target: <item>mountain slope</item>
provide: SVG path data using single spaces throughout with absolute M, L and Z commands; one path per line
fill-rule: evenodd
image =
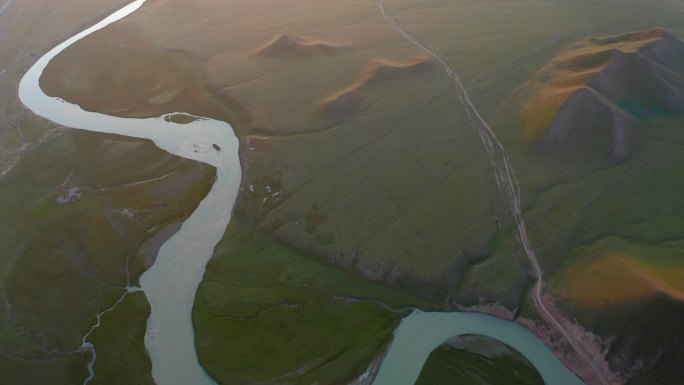
M 527 86 L 528 96 L 523 109 L 525 124 L 524 138 L 528 141 L 538 143 L 544 150 L 563 153 L 605 153 L 610 159 L 620 162 L 625 161 L 633 152 L 638 142 L 640 121 L 651 119 L 656 115 L 674 113 L 684 110 L 684 81 L 681 76 L 684 53 L 684 43 L 666 30 L 658 28 L 604 38 L 587 40 L 563 50 L 546 66 L 539 72 L 533 82 Z

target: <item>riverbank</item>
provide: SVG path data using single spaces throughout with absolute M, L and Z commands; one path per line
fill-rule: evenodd
M 162 117 L 143 119 L 126 119 L 85 111 L 78 106 L 44 94 L 39 83 L 40 76 L 52 59 L 69 46 L 92 33 L 134 12 L 143 4 L 145 0 L 138 0 L 124 7 L 93 26 L 61 43 L 38 60 L 21 79 L 19 90 L 19 95 L 23 103 L 35 113 L 61 125 L 81 129 L 150 139 L 159 147 L 179 156 L 203 162 L 216 167 L 217 177 L 211 190 L 177 233 L 168 240 L 161 248 L 154 265 L 143 274 L 140 280 L 141 287 L 151 305 L 151 314 L 148 320 L 145 343 L 152 362 L 152 374 L 158 384 L 166 384 L 178 381 L 196 384 L 212 382 L 198 363 L 194 347 L 194 335 L 190 316 L 195 292 L 204 272 L 204 266 L 212 254 L 214 245 L 219 241 L 228 223 L 240 183 L 241 170 L 238 154 L 238 142 L 228 124 L 208 119 L 201 119 L 185 124 L 178 124 Z M 220 153 L 214 149 L 214 144 L 225 150 Z

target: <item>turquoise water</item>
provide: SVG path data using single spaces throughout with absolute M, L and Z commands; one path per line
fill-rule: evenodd
M 476 334 L 487 336 L 502 342 L 519 351 L 539 372 L 547 385 L 584 385 L 584 382 L 568 369 L 539 338 L 530 331 L 514 322 L 482 314 L 465 312 L 451 313 L 427 313 L 416 311 L 402 321 L 395 333 L 394 339 L 385 358 L 382 363 L 373 385 L 414 385 L 426 360 L 432 351 L 447 340 L 457 335 Z

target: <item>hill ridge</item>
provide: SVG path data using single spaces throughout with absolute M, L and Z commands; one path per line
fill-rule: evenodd
M 348 44 L 328 42 L 320 40 L 316 40 L 306 37 L 288 34 L 280 34 L 273 38 L 256 50 L 255 55 L 260 56 L 280 57 L 299 56 L 317 54 L 329 54 L 341 49 L 349 46 Z
M 558 53 L 548 64 L 541 69 L 529 87 L 530 93 L 523 108 L 525 119 L 524 138 L 529 142 L 540 144 L 542 149 L 556 152 L 576 151 L 580 148 L 587 148 L 591 151 L 604 151 L 612 160 L 620 162 L 627 160 L 638 142 L 640 120 L 648 120 L 658 113 L 674 113 L 684 111 L 684 81 L 681 75 L 684 71 L 684 42 L 663 28 L 660 27 L 601 38 L 591 38 L 571 46 Z
M 432 67 L 433 61 L 429 58 L 425 56 L 418 56 L 404 62 L 400 62 L 383 59 L 373 59 L 367 62 L 358 78 L 350 85 L 324 98 L 320 105 L 321 110 L 330 117 L 339 118 L 355 110 L 363 101 L 365 89 L 379 82 L 428 70 Z

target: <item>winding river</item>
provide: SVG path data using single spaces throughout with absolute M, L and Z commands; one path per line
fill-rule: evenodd
M 231 126 L 224 122 L 202 118 L 188 124 L 179 124 L 167 121 L 166 116 L 143 119 L 121 118 L 85 111 L 78 106 L 46 95 L 41 89 L 39 83 L 40 76 L 52 58 L 82 38 L 132 13 L 141 7 L 146 0 L 136 0 L 98 23 L 55 47 L 38 60 L 22 78 L 19 88 L 19 96 L 24 105 L 39 115 L 61 125 L 78 129 L 150 139 L 159 147 L 175 155 L 209 164 L 217 168 L 217 177 L 211 190 L 188 219 L 183 224 L 180 230 L 161 247 L 155 263 L 140 279 L 141 286 L 151 306 L 151 315 L 148 320 L 145 343 L 153 364 L 153 376 L 158 385 L 202 385 L 214 383 L 199 364 L 195 349 L 191 314 L 196 290 L 203 276 L 206 264 L 212 256 L 214 248 L 223 235 L 229 221 L 241 180 L 241 168 L 238 153 L 239 144 Z M 97 349 L 84 341 L 84 348 Z M 214 143 L 220 147 L 221 151 L 214 149 Z
M 183 223 L 182 228 L 161 247 L 155 263 L 140 279 L 141 287 L 128 289 L 132 291 L 143 290 L 151 306 L 151 314 L 148 320 L 145 343 L 153 365 L 152 373 L 157 385 L 207 385 L 215 383 L 199 364 L 195 349 L 191 314 L 196 290 L 215 246 L 220 240 L 228 224 L 241 180 L 241 168 L 238 153 L 239 143 L 230 125 L 224 122 L 199 117 L 191 123 L 181 124 L 171 122 L 167 115 L 147 119 L 121 118 L 83 110 L 77 105 L 46 95 L 40 87 L 39 80 L 43 71 L 54 57 L 79 40 L 134 12 L 144 4 L 146 0 L 136 0 L 89 28 L 63 42 L 41 57 L 28 71 L 20 81 L 19 96 L 24 105 L 38 115 L 64 126 L 91 131 L 121 135 L 152 140 L 158 147 L 178 156 L 202 162 L 217 167 L 217 177 L 211 190 L 188 219 Z M 374 385 L 392 385 L 413 384 L 430 352 L 450 337 L 462 334 L 481 334 L 500 340 L 521 352 L 540 372 L 548 385 L 571 385 L 582 384 L 533 333 L 515 323 L 480 314 L 468 313 L 415 313 L 403 320 L 375 381 Z M 84 338 L 84 349 L 92 350 L 94 358 L 96 348 Z
M 428 313 L 417 311 L 403 320 L 395 333 L 394 339 L 386 356 L 381 365 L 373 385 L 413 385 L 417 379 L 428 356 L 437 347 L 452 337 L 458 335 L 475 334 L 484 335 L 502 342 L 516 349 L 536 368 L 547 385 L 584 385 L 583 381 L 567 368 L 539 338 L 526 328 L 512 321 L 508 321 L 484 314 L 464 312 L 440 313 L 434 312 Z

